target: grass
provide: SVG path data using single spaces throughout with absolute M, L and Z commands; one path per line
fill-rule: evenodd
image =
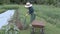
M 14 9 L 18 9 L 19 7 L 19 5 L 0 5 L 0 13 L 2 13 L 6 11 L 7 10 Z
M 37 16 L 36 16 L 36 20 L 42 20 L 42 21 L 45 21 L 45 34 L 60 34 L 60 8 L 57 8 L 53 6 L 47 6 L 47 5 L 34 5 L 33 7 L 34 7 L 35 13 Z M 24 18 L 27 13 L 28 10 L 24 7 L 24 5 L 18 5 L 19 6 L 19 9 L 18 9 L 20 15 L 19 16 L 22 22 L 24 22 Z M 22 30 L 22 31 L 20 31 L 20 34 L 30 34 L 31 33 L 30 30 L 32 30 L 30 28 L 26 30 Z M 29 15 L 26 17 L 26 24 L 29 24 L 30 21 L 30 16 Z M 10 6 L 10 5 L 5 5 L 5 6 Z M 6 9 L 6 8 L 3 8 L 3 9 Z M 12 6 L 12 5 L 11 6 Z M 14 6 L 14 5 L 13 5 Z M 39 29 L 38 29 L 39 30 Z M 36 31 L 37 31 L 37 30 Z M 36 34 L 37 34 L 37 33 Z
M 5 9 L 0 9 L 0 14 L 6 11 Z
M 60 20 L 60 8 L 57 8 L 53 6 L 40 5 L 36 5 L 32 6 L 34 7 L 36 15 L 37 15 L 36 19 L 39 20 L 45 21 L 44 20 L 46 21 L 45 28 L 45 34 L 60 34 L 60 22 L 59 24 Z M 24 6 L 21 5 L 20 8 L 20 10 L 19 10 L 21 14 L 25 15 L 27 11 L 26 7 L 25 9 Z M 26 34 L 30 33 L 30 32 L 31 31 L 27 30 L 24 31 L 21 31 L 21 34 L 25 34 L 25 33 L 26 31 L 27 32 L 27 33 Z M 27 19 L 28 22 L 29 24 L 29 22 L 28 19 L 29 21 L 29 16 Z M 30 31 L 28 33 L 27 31 Z M 22 9 L 21 10 L 21 8 L 22 8 Z M 24 10 L 23 11 L 23 9 L 24 9 Z

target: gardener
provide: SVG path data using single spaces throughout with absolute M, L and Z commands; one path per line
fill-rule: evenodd
M 32 24 L 32 22 L 35 18 L 34 10 L 31 3 L 29 2 L 27 2 L 25 6 L 29 11 L 28 12 L 31 17 L 30 21 Z M 28 15 L 27 13 L 26 16 Z

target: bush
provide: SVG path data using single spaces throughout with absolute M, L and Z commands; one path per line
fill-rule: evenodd
M 4 5 L 4 7 L 3 5 L 1 9 L 18 9 L 19 7 L 19 5 Z
M 0 9 L 0 14 L 6 11 L 5 9 Z
M 4 5 L 0 6 L 0 13 L 2 13 L 6 11 L 4 10 L 14 9 L 18 9 L 19 7 L 19 5 Z

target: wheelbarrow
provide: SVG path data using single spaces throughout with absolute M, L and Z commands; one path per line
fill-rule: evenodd
M 32 26 L 32 30 L 31 34 L 35 34 L 35 29 L 33 28 L 40 28 L 40 34 L 44 34 L 44 29 L 45 25 L 44 22 L 36 20 L 34 20 L 31 25 Z

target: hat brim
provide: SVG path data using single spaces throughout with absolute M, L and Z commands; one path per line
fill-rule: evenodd
M 28 5 L 30 6 L 25 5 L 25 7 L 32 7 L 32 4 Z

